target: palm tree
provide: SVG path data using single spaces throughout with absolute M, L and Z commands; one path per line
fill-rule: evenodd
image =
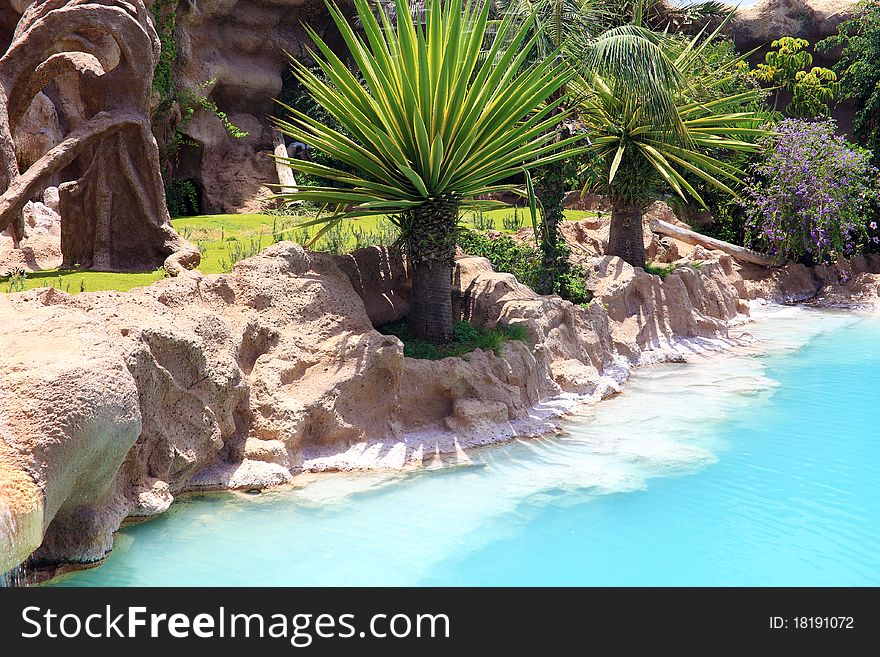
M 765 115 L 751 108 L 762 95 L 758 89 L 713 98 L 713 90 L 723 89 L 737 73 L 737 59 L 713 71 L 699 65 L 704 50 L 721 28 L 707 38 L 695 37 L 685 41 L 660 43 L 667 66 L 671 64 L 678 75 L 666 76 L 667 82 L 650 90 L 633 88 L 629 78 L 600 73 L 591 65 L 584 65 L 585 74 L 570 83 L 571 93 L 578 96 L 579 119 L 589 134 L 588 185 L 610 198 L 612 211 L 608 251 L 637 267 L 644 267 L 643 214 L 647 205 L 668 190 L 686 200 L 690 197 L 704 207 L 704 200 L 686 177 L 693 176 L 733 196 L 744 175 L 737 167 L 722 159 L 724 152 L 757 150 L 754 140 L 768 133 L 763 126 Z
M 562 63 L 569 64 L 565 54 L 565 46 L 574 34 L 586 32 L 593 33 L 601 22 L 596 20 L 599 12 L 595 10 L 595 0 L 493 0 L 492 4 L 495 15 L 506 17 L 514 17 L 518 24 L 531 24 L 533 32 L 538 36 L 532 58 L 539 60 L 556 55 Z M 568 267 L 568 250 L 560 242 L 559 227 L 564 218 L 564 201 L 568 188 L 569 179 L 576 175 L 576 165 L 571 157 L 544 166 L 535 171 L 536 195 L 541 207 L 541 220 L 539 245 L 541 252 L 541 270 L 535 290 L 543 294 L 551 294 L 559 290 L 557 282 Z M 555 93 L 557 98 L 563 98 L 565 90 L 561 89 Z
M 535 56 L 546 57 L 555 52 L 565 63 L 605 78 L 617 80 L 633 94 L 649 104 L 659 104 L 658 108 L 649 108 L 655 113 L 672 110 L 669 97 L 654 90 L 679 86 L 681 73 L 665 55 L 671 41 L 670 36 L 654 31 L 663 19 L 663 12 L 697 18 L 713 11 L 718 3 L 708 2 L 671 9 L 658 0 L 493 0 L 494 11 L 501 16 L 515 16 L 519 22 L 531 21 L 539 35 L 535 50 Z M 551 293 L 557 289 L 556 280 L 567 268 L 568 251 L 559 238 L 559 227 L 564 218 L 563 202 L 571 179 L 577 172 L 570 159 L 557 161 L 535 171 L 542 212 L 540 243 L 542 254 L 542 274 L 537 290 L 542 293 Z
M 328 2 L 329 11 L 366 83 L 362 84 L 314 31 L 309 33 L 318 51 L 314 58 L 330 82 L 322 81 L 300 62 L 293 61 L 294 75 L 343 128 L 337 131 L 289 107 L 290 120 L 277 122 L 281 130 L 293 139 L 312 145 L 352 168 L 356 173 L 294 159 L 282 159 L 295 170 L 334 181 L 339 187 L 308 186 L 284 197 L 327 204 L 333 210 L 303 224 L 324 224 L 315 239 L 341 220 L 390 213 L 400 228 L 413 271 L 413 288 L 408 323 L 416 336 L 441 344 L 452 334 L 451 278 L 459 213 L 462 206 L 487 203 L 476 198 L 514 188 L 499 181 L 566 156 L 557 149 L 573 144 L 579 136 L 556 141 L 555 128 L 565 116 L 554 113 L 562 99 L 547 101 L 573 76 L 553 55 L 529 67 L 524 65 L 537 40 L 530 32 L 531 25 L 516 26 L 510 17 L 501 22 L 485 52 L 489 4 L 465 5 L 453 0 L 429 2 L 425 24 L 413 20 L 407 0 L 395 0 L 396 29 L 381 9 L 377 20 L 366 0 L 354 0 L 364 37 L 358 36 L 335 4 Z

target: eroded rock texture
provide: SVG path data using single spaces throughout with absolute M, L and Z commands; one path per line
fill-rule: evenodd
M 761 0 L 752 6 L 738 9 L 731 33 L 739 48 L 743 51 L 769 46 L 770 42 L 784 36 L 793 36 L 806 39 L 812 44 L 836 33 L 838 25 L 852 16 L 858 0 Z
M 595 256 L 597 301 L 584 308 L 554 297 L 541 297 L 477 257 L 460 259 L 456 275 L 456 304 L 464 317 L 483 326 L 524 324 L 528 340 L 506 342 L 500 355 L 478 351 L 465 358 L 430 362 L 404 358 L 400 341 L 375 331 L 373 325 L 405 314 L 409 285 L 405 268 L 395 256 L 375 247 L 341 258 L 308 252 L 283 242 L 237 265 L 233 274 L 205 276 L 195 273 L 128 293 L 100 292 L 71 296 L 50 287 L 0 299 L 0 320 L 6 328 L 0 337 L 0 424 L 7 462 L 28 473 L 43 492 L 42 545 L 30 544 L 36 564 L 99 561 L 112 546 L 112 534 L 125 517 L 161 514 L 181 491 L 209 488 L 259 487 L 284 483 L 301 470 L 417 464 L 434 454 L 513 435 L 512 424 L 528 420 L 534 406 L 564 391 L 601 397 L 615 392 L 631 366 L 650 352 L 653 358 L 673 357 L 676 339 L 696 336 L 725 337 L 728 320 L 737 314 L 737 278 L 724 259 L 668 277 L 664 282 L 609 256 Z
M 310 42 L 303 28 L 304 22 L 325 34 L 332 23 L 322 0 L 194 0 L 178 3 L 176 14 L 177 61 L 175 65 L 175 85 L 206 96 L 228 115 L 234 125 L 248 134 L 243 139 L 230 136 L 216 116 L 199 108 L 183 130 L 196 145 L 182 148 L 174 177 L 194 180 L 200 189 L 203 212 L 254 212 L 275 204 L 267 198 L 274 192 L 266 185 L 279 183 L 272 156 L 273 146 L 269 117 L 283 111 L 274 101 L 279 98 L 290 66 L 287 54 L 299 58 L 308 58 L 306 47 Z
M 465 447 L 553 429 L 545 420 L 565 393 L 594 401 L 616 393 L 635 364 L 687 359 L 693 353 L 734 343 L 728 328 L 746 319 L 748 299 L 811 299 L 822 304 L 880 303 L 880 261 L 874 256 L 812 269 L 794 265 L 774 270 L 740 266 L 727 255 L 680 243 L 662 243 L 648 231 L 645 238 L 657 257 L 674 258 L 677 268 L 663 279 L 604 254 L 603 222 L 580 222 L 565 227 L 596 296 L 586 307 L 535 293 L 480 258 L 461 257 L 454 272 L 454 306 L 463 318 L 484 327 L 521 325 L 527 339 L 505 342 L 498 354 L 476 350 L 463 358 L 427 361 L 404 358 L 402 343 L 373 329 L 407 313 L 410 284 L 405 266 L 396 255 L 375 247 L 340 257 L 306 252 L 292 243 L 280 243 L 237 265 L 231 274 L 206 276 L 194 273 L 127 293 L 99 292 L 71 296 L 50 287 L 0 298 L 0 463 L 0 523 L 14 527 L 15 542 L 1 550 L 0 571 L 33 553 L 33 566 L 93 563 L 112 547 L 112 534 L 125 518 L 162 514 L 180 493 L 191 490 L 262 487 L 286 483 L 299 472 L 355 468 L 397 468 L 428 463 L 440 453 L 455 454 Z
M 40 198 L 46 188 L 57 184 L 62 228 L 61 248 L 64 265 L 103 270 L 152 270 L 177 253 L 167 264 L 176 273 L 180 263 L 195 264 L 199 252 L 173 232 L 165 204 L 157 147 L 150 128 L 149 111 L 154 64 L 159 53 L 159 41 L 142 0 L 37 0 L 24 8 L 19 1 L 12 7 L 24 10 L 0 62 L 0 231 L 8 228 L 16 245 L 29 233 L 22 213 L 27 203 Z

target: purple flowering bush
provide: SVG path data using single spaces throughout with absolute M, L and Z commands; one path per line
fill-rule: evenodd
M 868 226 L 878 196 L 878 171 L 870 162 L 870 154 L 834 134 L 835 124 L 832 120 L 816 121 L 787 119 L 776 125 L 776 133 L 764 142 L 764 159 L 753 168 L 754 177 L 747 186 L 743 202 L 747 244 L 791 260 L 826 262 L 838 255 L 849 255 L 873 242 L 877 236 L 869 233 Z

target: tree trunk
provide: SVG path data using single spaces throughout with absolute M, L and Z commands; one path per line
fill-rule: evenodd
M 436 344 L 446 343 L 452 335 L 453 322 L 451 293 L 452 267 L 445 263 L 434 261 L 423 261 L 414 265 L 412 295 L 408 321 L 411 331 L 418 337 Z
M 541 230 L 541 266 L 536 291 L 542 294 L 553 294 L 556 290 L 556 279 L 565 267 L 567 255 L 559 246 L 559 226 L 564 218 L 563 202 L 566 190 L 565 182 L 568 163 L 563 161 L 547 165 L 538 171 L 539 197 L 543 211 Z
M 452 271 L 455 255 L 455 231 L 458 215 L 458 200 L 442 198 L 431 200 L 411 211 L 410 221 L 406 222 L 410 227 L 409 234 L 404 236 L 413 270 L 413 286 L 408 321 L 409 328 L 416 337 L 438 344 L 446 343 L 451 338 L 454 320 L 452 312 Z
M 620 257 L 634 267 L 644 267 L 646 259 L 643 229 L 643 209 L 641 205 L 615 199 L 613 203 L 608 248 L 608 254 Z

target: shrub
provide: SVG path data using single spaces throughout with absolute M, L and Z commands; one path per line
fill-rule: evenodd
M 504 215 L 502 218 L 502 224 L 505 231 L 511 232 L 515 232 L 524 226 L 524 215 L 520 213 L 518 206 L 513 206 L 513 213 Z
M 826 117 L 830 115 L 829 103 L 840 93 L 840 84 L 833 70 L 812 66 L 813 58 L 807 50 L 810 44 L 804 39 L 787 36 L 772 42 L 772 50 L 765 55 L 765 63 L 759 64 L 753 72 L 755 78 L 767 84 L 788 90 L 792 95 L 792 100 L 785 110 L 790 116 L 806 118 Z M 778 102 L 778 91 L 775 97 Z
M 856 139 L 874 152 L 875 164 L 880 163 L 880 5 L 874 0 L 863 0 L 856 7 L 852 18 L 842 23 L 837 34 L 817 44 L 817 49 L 824 50 L 842 48 L 840 59 L 834 68 L 840 77 L 842 98 L 853 99 L 856 111 L 853 124 L 853 132 Z
M 200 214 L 200 202 L 198 190 L 195 184 L 192 180 L 186 180 L 171 178 L 166 184 L 165 189 L 166 201 L 169 213 L 173 217 L 195 216 Z
M 453 356 L 461 356 L 477 349 L 493 353 L 500 357 L 503 341 L 518 340 L 522 341 L 526 339 L 526 331 L 524 326 L 519 324 L 487 330 L 463 321 L 454 323 L 452 337 L 448 343 L 439 345 L 414 337 L 405 320 L 378 327 L 378 331 L 386 335 L 394 335 L 404 343 L 404 355 L 411 358 L 431 360 L 438 360 Z
M 542 271 L 542 259 L 540 251 L 532 246 L 518 242 L 508 235 L 489 236 L 483 233 L 463 229 L 457 237 L 460 248 L 469 255 L 483 257 L 489 260 L 496 271 L 513 274 L 518 281 L 534 289 L 538 286 Z M 566 265 L 558 271 L 554 281 L 552 292 L 576 304 L 587 304 L 592 298 L 592 293 L 587 287 L 587 276 L 585 270 L 578 265 L 568 261 L 569 250 L 566 244 L 560 242 L 560 250 Z
M 484 234 L 469 230 L 462 230 L 458 236 L 458 244 L 463 251 L 469 255 L 487 258 L 496 271 L 513 274 L 520 282 L 533 288 L 536 286 L 541 265 L 541 256 L 536 248 L 516 241 L 508 235 L 490 237 Z
M 719 203 L 712 208 L 712 223 L 697 229 L 704 235 L 741 246 L 745 244 L 745 221 L 742 205 L 734 199 Z
M 16 267 L 5 273 L 4 278 L 8 281 L 7 292 L 12 293 L 25 291 L 26 286 L 27 272 L 24 268 Z
M 580 265 L 568 263 L 564 271 L 558 274 L 557 278 L 556 293 L 564 299 L 576 304 L 583 305 L 587 304 L 593 299 L 593 292 L 587 288 L 587 276 L 586 272 Z
M 229 237 L 226 242 L 226 256 L 220 258 L 220 263 L 221 269 L 225 272 L 231 272 L 237 262 L 257 255 L 263 249 L 263 233 L 251 234 L 248 238 L 237 239 L 233 237 Z
M 483 209 L 478 209 L 470 215 L 469 219 L 475 230 L 484 231 L 493 230 L 495 227 L 495 223 L 493 218 L 484 214 Z
M 811 263 L 828 261 L 837 255 L 850 255 L 866 237 L 865 224 L 869 211 L 878 194 L 878 170 L 870 164 L 870 154 L 834 134 L 835 124 L 830 120 L 816 122 L 788 119 L 778 124 L 778 133 L 764 142 L 764 160 L 754 168 L 754 178 L 747 189 L 743 203 L 746 216 L 746 237 L 749 244 L 789 259 Z

